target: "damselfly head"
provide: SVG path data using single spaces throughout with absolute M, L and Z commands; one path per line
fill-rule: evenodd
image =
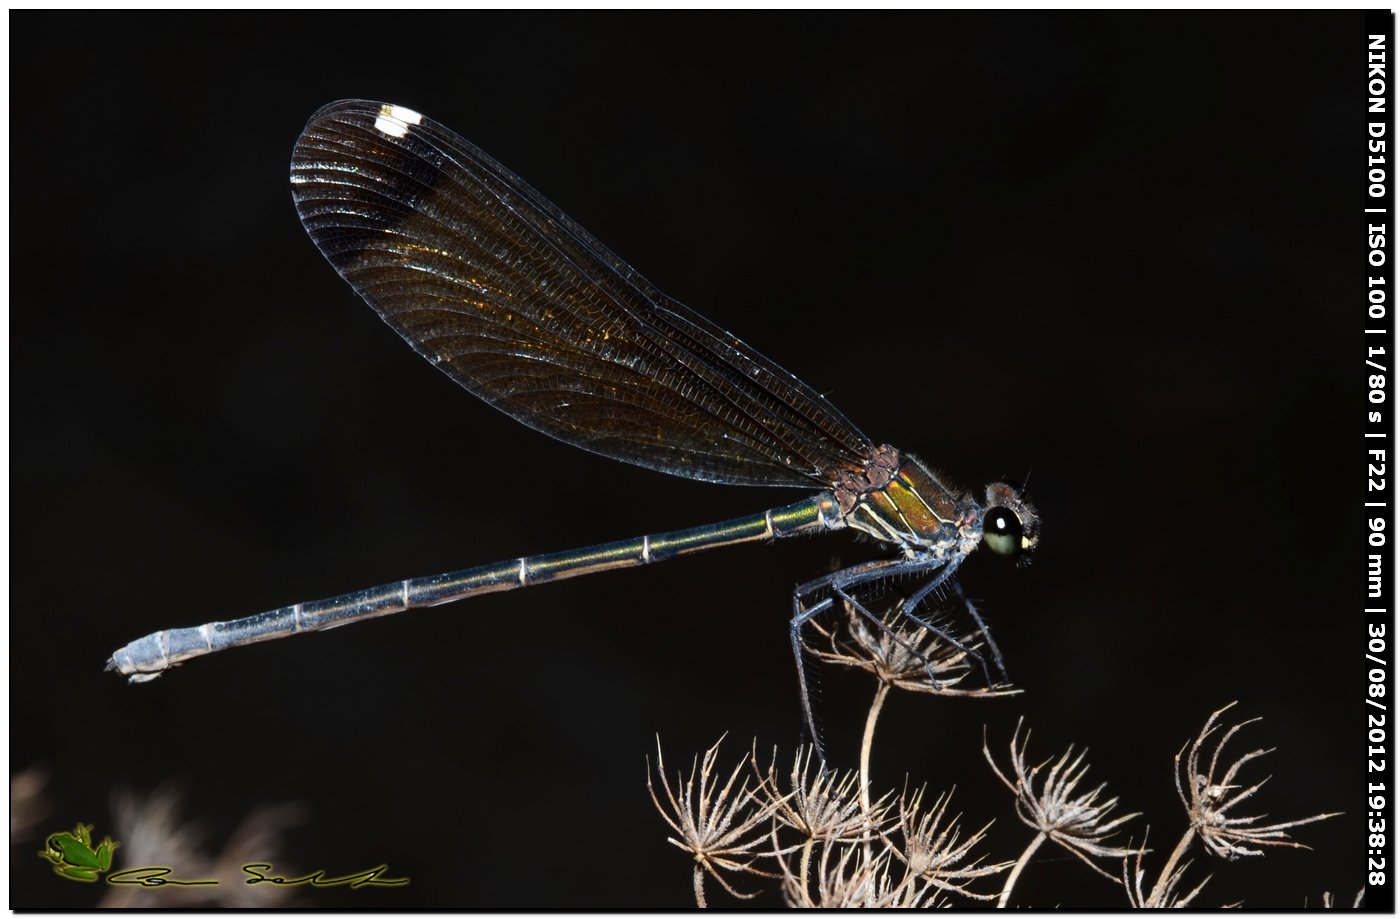
M 986 505 L 983 517 L 983 541 L 996 554 L 1023 559 L 1037 546 L 1039 534 L 1039 518 L 1033 506 L 1024 499 L 1020 486 L 1000 481 L 986 487 Z

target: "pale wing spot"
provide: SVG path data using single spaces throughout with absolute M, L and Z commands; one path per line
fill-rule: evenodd
M 386 104 L 381 107 L 374 124 L 375 128 L 385 134 L 397 138 L 402 138 L 406 136 L 411 126 L 421 124 L 422 115 L 406 107 Z

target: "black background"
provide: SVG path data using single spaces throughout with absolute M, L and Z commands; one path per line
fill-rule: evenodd
M 952 786 L 970 825 L 994 818 L 989 854 L 1013 859 L 1031 836 L 980 758 L 984 723 L 999 750 L 1025 715 L 1037 757 L 1086 743 L 1093 771 L 1151 829 L 1157 867 L 1185 826 L 1172 784 L 1172 755 L 1226 702 L 1255 717 L 1236 750 L 1278 747 L 1249 777 L 1275 776 L 1243 812 L 1283 819 L 1346 811 L 1295 834 L 1313 847 L 1224 865 L 1195 850 L 1192 878 L 1215 875 L 1198 902 L 1297 907 L 1330 891 L 1349 899 L 1364 884 L 1362 550 L 1364 32 L 1362 14 L 602 15 L 51 15 L 11 14 L 11 768 L 47 767 L 53 832 L 82 819 L 109 831 L 109 790 L 174 782 L 216 840 L 260 801 L 303 801 L 312 817 L 287 838 L 296 867 L 346 871 L 386 861 L 410 888 L 313 893 L 304 901 L 338 906 L 665 907 L 690 903 L 689 867 L 646 797 L 645 762 L 659 733 L 673 767 L 729 731 L 728 752 L 796 743 L 799 715 L 785 624 L 793 584 L 876 553 L 842 535 L 739 549 L 431 610 L 204 659 L 150 685 L 130 687 L 100 669 L 111 650 L 153 629 L 239 615 L 410 576 L 716 520 L 797 499 L 797 492 L 705 486 L 612 462 L 545 439 L 477 402 L 413 355 L 321 260 L 294 217 L 286 178 L 291 147 L 306 118 L 326 101 L 357 96 L 408 105 L 457 130 L 517 172 L 659 285 L 812 382 L 873 438 L 917 453 L 967 486 L 1025 474 L 1043 517 L 1042 551 L 1021 571 L 981 552 L 964 569 L 1025 695 L 986 702 L 895 698 L 875 742 L 876 784 Z M 1015 899 L 1040 906 L 1122 905 L 1121 893 L 1052 847 L 1028 870 Z M 83 905 L 102 891 L 57 880 L 33 854 L 39 840 L 12 847 L 12 906 Z M 852 765 L 868 682 L 828 675 L 824 709 L 834 755 Z

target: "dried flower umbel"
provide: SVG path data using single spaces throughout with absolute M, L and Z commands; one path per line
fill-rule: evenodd
M 1281 823 L 1258 825 L 1264 816 L 1228 816 L 1226 812 L 1249 799 L 1268 781 L 1270 776 L 1246 788 L 1236 782 L 1239 772 L 1247 763 L 1273 752 L 1273 748 L 1254 750 L 1241 756 L 1220 775 L 1219 766 L 1226 744 L 1244 727 L 1262 719 L 1251 719 L 1226 730 L 1215 746 L 1204 773 L 1201 768 L 1202 748 L 1208 739 L 1219 730 L 1218 717 L 1237 703 L 1232 703 L 1211 714 L 1199 736 L 1175 756 L 1175 777 L 1177 790 L 1191 822 L 1186 842 L 1193 831 L 1213 855 L 1232 860 L 1241 856 L 1260 856 L 1264 851 L 1257 846 L 1307 847 L 1288 838 L 1288 829 L 1334 817 L 1337 813 L 1328 813 Z M 1183 752 L 1186 756 L 1184 771 L 1181 764 Z
M 897 845 L 886 835 L 891 852 L 904 863 L 910 873 L 945 891 L 980 900 L 996 899 L 996 894 L 976 892 L 968 888 L 969 881 L 1007 871 L 1013 862 L 985 863 L 986 855 L 972 852 L 985 838 L 990 822 L 963 839 L 958 824 L 961 814 L 948 819 L 947 811 L 952 792 L 940 794 L 929 809 L 923 809 L 924 788 L 920 788 L 911 795 L 902 795 L 898 803 L 898 826 L 903 845 Z
M 890 872 L 891 853 L 886 849 L 871 856 L 860 844 L 844 843 L 822 843 L 817 861 L 815 892 L 806 879 L 790 871 L 786 861 L 782 861 L 784 899 L 788 906 L 798 908 L 864 908 L 931 907 L 937 891 L 925 885 L 917 888 L 895 883 Z
M 1109 818 L 1118 798 L 1101 799 L 1105 783 L 1083 793 L 1075 790 L 1087 772 L 1086 750 L 1075 754 L 1072 746 L 1046 771 L 1049 759 L 1033 767 L 1027 767 L 1026 754 L 1030 736 L 1028 730 L 1023 741 L 1020 737 L 1022 724 L 1019 720 L 1010 744 L 1012 781 L 998 766 L 984 738 L 983 753 L 996 775 L 1015 795 L 1018 815 L 1025 824 L 1037 830 L 1037 834 L 1018 859 L 1003 888 L 998 905 L 1004 907 L 1021 872 L 1042 843 L 1048 838 L 1079 858 L 1097 873 L 1117 883 L 1119 879 L 1093 863 L 1093 857 L 1118 859 L 1132 854 L 1137 850 L 1110 845 L 1107 840 L 1127 821 L 1139 815 L 1135 813 Z M 1038 779 L 1042 779 L 1040 788 L 1035 787 Z
M 1011 863 L 983 864 L 985 856 L 973 852 L 985 835 L 986 826 L 963 840 L 957 817 L 949 819 L 947 810 L 950 794 L 939 795 L 930 809 L 923 809 L 923 790 L 900 797 L 891 820 L 887 796 L 882 799 L 875 823 L 885 823 L 877 838 L 865 843 L 853 840 L 827 839 L 805 843 L 796 869 L 785 852 L 779 853 L 784 897 L 788 905 L 798 907 L 925 908 L 940 905 L 939 898 L 945 892 L 976 899 L 992 899 L 996 896 L 968 890 L 968 881 L 1005 871 Z
M 878 686 L 867 715 L 860 754 L 860 776 L 865 806 L 869 810 L 870 758 L 876 726 L 886 698 L 893 688 L 933 695 L 990 698 L 1020 693 L 1010 686 L 962 686 L 973 670 L 968 651 L 982 647 L 982 640 L 975 634 L 960 635 L 956 644 L 904 617 L 902 601 L 882 618 L 878 627 L 848 603 L 844 604 L 845 616 L 844 628 L 825 629 L 814 620 L 812 629 L 827 639 L 830 651 L 807 646 L 807 650 L 820 660 L 840 666 L 863 670 L 877 677 Z
M 679 838 L 669 837 L 670 842 L 691 854 L 694 862 L 693 887 L 697 905 L 705 908 L 704 877 L 708 873 L 724 890 L 736 897 L 747 900 L 756 894 L 739 892 L 720 873 L 727 871 L 770 877 L 777 875 L 753 867 L 755 860 L 769 853 L 758 848 L 768 839 L 767 824 L 774 811 L 784 803 L 785 797 L 771 798 L 750 787 L 747 777 L 740 784 L 739 779 L 751 762 L 747 753 L 721 787 L 713 773 L 722 739 L 706 751 L 703 758 L 694 758 L 688 779 L 676 774 L 676 792 L 667 778 L 658 737 L 656 772 L 666 799 L 665 806 L 658 797 L 648 768 L 648 790 L 657 809 Z
M 1010 694 L 1010 687 L 963 687 L 963 683 L 974 671 L 967 651 L 982 648 L 983 641 L 975 634 L 958 635 L 956 644 L 904 617 L 902 601 L 881 618 L 879 627 L 846 603 L 844 629 L 826 629 L 814 620 L 812 628 L 828 640 L 830 651 L 808 648 L 813 655 L 824 661 L 869 672 L 885 686 L 934 695 L 951 696 L 984 696 Z
M 1133 904 L 1151 907 L 1185 906 L 1199 892 L 1205 881 L 1186 895 L 1177 897 L 1175 889 L 1189 863 L 1181 861 L 1193 838 L 1199 837 L 1210 854 L 1231 860 L 1244 856 L 1263 856 L 1263 846 L 1307 847 L 1288 838 L 1288 829 L 1336 816 L 1330 813 L 1275 824 L 1259 825 L 1262 816 L 1228 816 L 1226 811 L 1253 797 L 1269 778 L 1245 787 L 1236 781 L 1242 768 L 1248 763 L 1273 751 L 1259 748 L 1242 755 L 1221 772 L 1221 763 L 1226 744 L 1247 725 L 1261 719 L 1252 719 L 1225 730 L 1216 743 L 1203 770 L 1202 755 L 1208 740 L 1220 731 L 1219 717 L 1236 703 L 1232 703 L 1211 714 L 1201 732 L 1174 757 L 1174 781 L 1190 823 L 1168 859 L 1151 891 L 1144 896 L 1141 889 L 1142 874 L 1140 857 L 1133 883 L 1126 885 Z M 1130 877 L 1125 863 L 1125 884 Z
M 1263 853 L 1263 846 L 1307 847 L 1286 837 L 1291 828 L 1336 816 L 1330 813 L 1262 826 L 1258 817 L 1229 817 L 1228 810 L 1254 797 L 1264 782 L 1248 785 L 1236 781 L 1245 765 L 1270 751 L 1254 750 L 1227 761 L 1223 750 L 1244 725 L 1226 729 L 1218 721 L 1227 707 L 1211 715 L 1201 733 L 1175 757 L 1176 785 L 1191 822 L 1149 891 L 1147 885 L 1146 844 L 1119 846 L 1113 838 L 1135 814 L 1115 814 L 1118 799 L 1107 797 L 1103 783 L 1086 790 L 1087 754 L 1072 747 L 1033 766 L 1028 762 L 1029 733 L 1019 721 L 1011 739 L 1009 767 L 997 764 L 984 735 L 982 751 L 997 777 L 1014 793 L 1018 817 L 1037 832 L 1016 861 L 992 863 L 975 850 L 988 834 L 990 823 L 967 835 L 959 826 L 960 815 L 950 816 L 950 794 L 940 794 L 926 807 L 924 790 L 884 796 L 868 806 L 869 790 L 853 773 L 827 770 L 810 749 L 799 748 L 790 769 L 778 770 L 776 755 L 764 772 L 751 752 L 723 784 L 713 775 L 718 744 L 692 765 L 689 781 L 678 776 L 676 794 L 657 760 L 669 810 L 653 788 L 651 797 L 681 839 L 670 840 L 693 855 L 697 903 L 704 904 L 703 878 L 707 872 L 735 896 L 743 897 L 718 872 L 735 870 L 778 879 L 786 903 L 800 907 L 925 907 L 950 904 L 953 899 L 993 900 L 1005 908 L 1025 867 L 1045 840 L 1054 841 L 1125 891 L 1130 905 L 1139 908 L 1193 908 L 1210 878 L 1186 880 L 1191 862 L 1182 858 L 1197 835 L 1210 853 L 1230 859 Z M 999 895 L 978 891 L 974 881 L 1007 872 Z M 1098 858 L 1122 859 L 1120 877 L 1110 874 L 1095 863 Z M 758 870 L 753 863 L 771 857 L 773 871 Z M 754 784 L 739 779 L 745 765 L 752 767 Z
M 740 781 L 740 769 L 756 760 L 751 752 L 722 784 L 715 773 L 718 743 L 693 763 L 689 778 L 677 776 L 673 785 L 658 759 L 661 792 L 652 787 L 652 799 L 678 837 L 669 841 L 691 854 L 697 904 L 706 905 L 702 879 L 708 874 L 735 897 L 748 898 L 754 894 L 738 892 L 721 873 L 735 871 L 780 879 L 782 893 L 789 905 L 803 907 L 928 907 L 945 892 L 975 899 L 991 899 L 994 895 L 969 890 L 968 882 L 1004 871 L 1011 863 L 987 864 L 985 856 L 975 851 L 986 835 L 987 825 L 967 836 L 949 813 L 950 794 L 940 795 L 926 808 L 923 790 L 897 797 L 887 793 L 867 809 L 854 773 L 825 770 L 810 748 L 798 748 L 790 769 L 779 771 L 775 757 L 763 772 L 753 765 L 755 784 Z M 754 866 L 763 858 L 773 858 L 777 874 Z M 765 823 L 767 848 L 760 848 Z
M 891 794 L 872 805 L 863 804 L 857 773 L 852 771 L 840 772 L 824 769 L 819 760 L 814 763 L 811 747 L 799 747 L 794 758 L 787 785 L 788 791 L 784 792 L 776 774 L 776 752 L 766 774 L 759 776 L 760 789 L 775 804 L 774 817 L 779 823 L 797 831 L 806 840 L 864 842 L 875 838 L 888 810 Z
M 814 760 L 811 747 L 798 747 L 785 789 L 777 774 L 776 754 L 765 775 L 759 775 L 759 789 L 776 805 L 773 811 L 772 853 L 779 861 L 783 875 L 785 895 L 793 905 L 818 905 L 809 895 L 814 851 L 821 847 L 824 873 L 828 868 L 827 862 L 833 844 L 862 843 L 865 860 L 870 860 L 871 849 L 868 843 L 877 837 L 888 817 L 891 794 L 870 805 L 868 790 L 859 784 L 856 773 L 829 771 L 820 760 Z M 845 874 L 849 861 L 843 848 L 837 862 L 843 878 L 830 889 L 850 892 L 857 876 Z M 796 832 L 800 840 L 792 846 L 783 846 L 780 833 L 784 829 Z M 787 863 L 786 857 L 792 851 L 799 852 L 796 869 Z

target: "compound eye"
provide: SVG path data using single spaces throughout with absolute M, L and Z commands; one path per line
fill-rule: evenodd
M 1015 513 L 1004 507 L 994 507 L 986 513 L 983 525 L 983 538 L 988 547 L 997 554 L 1009 556 L 1017 554 L 1022 545 L 1022 523 Z

